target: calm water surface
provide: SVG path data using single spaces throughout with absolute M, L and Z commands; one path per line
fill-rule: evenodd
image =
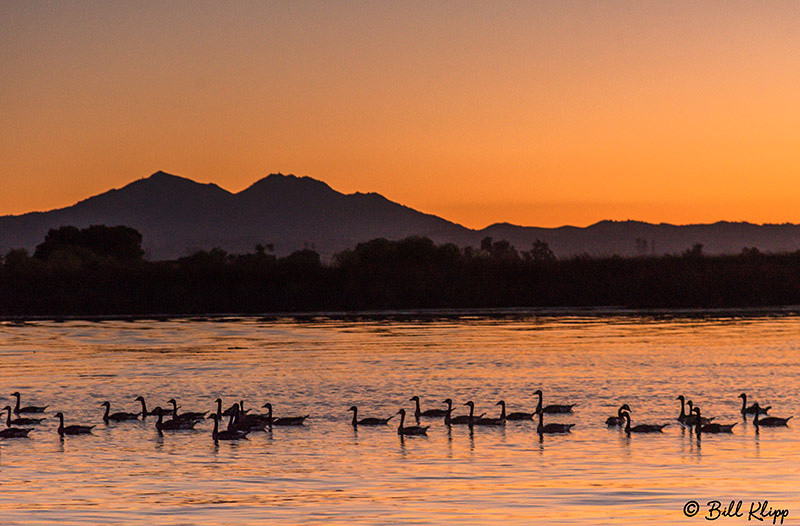
M 486 318 L 478 316 L 419 320 L 258 319 L 0 323 L 0 397 L 11 403 L 10 392 L 21 390 L 24 404 L 50 404 L 47 421 L 26 440 L 0 440 L 0 524 L 196 524 L 209 525 L 285 523 L 637 524 L 648 520 L 672 524 L 701 524 L 708 500 L 770 501 L 770 505 L 791 510 L 786 524 L 798 523 L 800 504 L 800 423 L 759 432 L 740 419 L 738 393 L 745 391 L 779 416 L 800 415 L 800 317 L 747 318 L 541 317 Z M 358 404 L 361 416 L 389 416 L 402 407 L 413 409 L 409 396 L 420 395 L 424 408 L 438 407 L 447 396 L 457 402 L 456 414 L 466 412 L 461 403 L 473 399 L 479 412 L 497 413 L 496 401 L 506 399 L 510 411 L 534 409 L 538 387 L 545 391 L 545 403 L 576 402 L 575 413 L 551 420 L 577 423 L 570 435 L 539 438 L 532 423 L 511 423 L 499 429 L 447 427 L 432 419 L 428 437 L 398 437 L 396 427 L 352 429 L 346 408 Z M 113 411 L 137 411 L 136 395 L 143 395 L 151 406 L 176 397 L 184 410 L 212 410 L 217 396 L 227 405 L 242 398 L 251 409 L 272 401 L 277 415 L 312 414 L 306 426 L 251 434 L 249 441 L 213 444 L 210 421 L 189 432 L 157 434 L 152 417 L 143 422 L 103 425 L 101 402 L 110 399 Z M 720 422 L 739 422 L 732 435 L 696 437 L 676 423 L 678 394 L 685 394 Z M 634 422 L 672 422 L 661 435 L 627 436 L 603 424 L 623 401 L 632 406 Z M 58 438 L 54 413 L 61 409 L 70 423 L 98 424 L 92 436 Z M 703 504 L 698 517 L 684 518 L 683 505 L 692 498 Z M 721 518 L 717 523 L 747 523 L 744 518 Z

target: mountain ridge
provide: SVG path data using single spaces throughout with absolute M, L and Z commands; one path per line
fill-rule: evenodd
M 414 235 L 426 236 L 438 243 L 453 243 L 459 246 L 479 246 L 482 238 L 506 239 L 519 250 L 527 250 L 538 239 L 546 241 L 559 258 L 580 255 L 605 256 L 611 255 L 634 256 L 680 253 L 697 244 L 704 244 L 704 251 L 711 254 L 737 253 L 747 246 L 766 252 L 788 252 L 800 250 L 800 226 L 788 223 L 762 225 L 745 222 L 718 221 L 710 224 L 679 225 L 628 220 L 604 220 L 583 228 L 569 225 L 552 228 L 522 226 L 504 222 L 494 223 L 482 229 L 471 229 L 433 214 L 421 212 L 374 192 L 342 194 L 323 181 L 306 176 L 269 174 L 239 192 L 233 193 L 213 183 L 199 183 L 185 177 L 158 171 L 150 176 L 84 199 L 68 207 L 0 217 L 0 255 L 17 247 L 31 251 L 41 242 L 49 229 L 67 225 L 84 228 L 92 224 L 127 225 L 141 231 L 148 259 L 173 259 L 199 250 L 220 247 L 230 252 L 251 252 L 256 244 L 273 244 L 276 255 L 285 255 L 299 249 L 314 248 L 326 259 L 341 251 L 374 238 L 398 239 Z

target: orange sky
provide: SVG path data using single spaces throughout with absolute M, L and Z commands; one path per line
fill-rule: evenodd
M 395 201 L 477 228 L 501 221 L 534 226 L 587 225 L 603 219 L 682 223 L 734 220 L 800 223 L 800 4 L 793 2 L 579 2 L 292 2 L 2 2 L 0 11 L 0 215 L 61 207 L 162 170 L 237 191 L 273 171 L 312 176 L 343 192 L 376 191 Z

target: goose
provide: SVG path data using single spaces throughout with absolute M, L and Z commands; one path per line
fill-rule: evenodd
M 409 400 L 415 402 L 415 412 L 414 414 L 416 418 L 423 417 L 434 417 L 432 418 L 442 417 L 446 416 L 447 410 L 445 409 L 432 409 L 421 411 L 420 404 L 420 400 L 418 396 L 412 396 Z
M 28 434 L 33 429 L 29 428 L 9 427 L 0 431 L 0 438 L 27 438 Z
M 760 408 L 759 404 L 754 402 L 755 410 L 754 408 L 755 414 L 754 415 L 753 424 L 758 428 L 759 426 L 772 427 L 776 427 L 787 426 L 788 422 L 793 416 L 785 418 L 776 417 L 770 416 L 763 418 L 759 418 Z
M 542 390 L 538 390 L 533 393 L 538 396 L 539 400 L 536 409 L 536 413 L 542 412 L 549 414 L 559 414 L 572 413 L 573 411 L 573 407 L 578 404 L 554 404 L 543 407 L 543 395 Z
M 91 430 L 96 426 L 93 425 L 89 426 L 81 425 L 76 425 L 64 426 L 64 416 L 62 412 L 58 412 L 55 416 L 59 418 L 58 432 L 60 436 L 69 435 L 91 434 Z
M 287 417 L 273 418 L 273 411 L 271 403 L 267 403 L 261 406 L 268 409 L 268 425 L 283 426 L 296 426 L 304 424 L 305 419 L 309 418 L 310 415 Z
M 740 411 L 743 416 L 750 414 L 755 414 L 755 409 L 758 405 L 757 403 L 753 403 L 751 406 L 747 407 L 747 396 L 744 392 L 737 396 L 742 399 L 742 406 Z M 759 408 L 760 414 L 766 414 L 771 407 L 772 406 L 768 406 L 764 408 Z
M 445 418 L 445 425 L 473 425 L 476 420 L 483 417 L 486 413 L 483 413 L 477 417 L 474 416 L 474 401 L 468 401 L 463 405 L 469 406 L 470 410 L 469 415 L 461 415 L 454 417 L 450 417 L 449 411 Z
M 532 420 L 536 413 L 537 412 L 511 412 L 506 415 L 506 420 L 512 421 Z
M 103 418 L 104 422 L 109 423 L 107 422 L 112 421 L 119 422 L 129 420 L 138 420 L 140 413 L 120 412 L 109 414 L 110 410 L 110 401 L 105 401 L 100 405 L 105 407 L 105 410 Z
M 164 421 L 163 419 L 164 411 L 159 407 L 156 408 L 158 417 L 155 426 L 158 431 L 169 430 L 192 430 L 197 423 L 197 420 L 175 420 L 175 419 Z
M 264 430 L 269 423 L 269 419 L 267 415 L 249 414 L 245 414 L 240 408 L 240 404 L 234 404 L 234 409 L 228 425 L 228 430 L 251 431 Z M 212 416 L 217 417 L 217 413 L 212 413 Z
M 9 428 L 15 425 L 32 425 L 37 424 L 41 422 L 47 418 L 34 418 L 20 417 L 12 419 L 11 412 L 12 414 L 12 410 L 10 406 L 5 406 L 2 410 L 8 412 L 6 423 Z
M 452 399 L 448 398 L 441 402 L 447 405 L 446 413 L 444 417 L 444 423 L 447 427 L 451 424 L 452 417 L 451 419 L 452 409 Z
M 355 428 L 359 425 L 370 426 L 387 425 L 388 423 L 395 415 L 393 415 L 387 418 L 377 418 L 373 417 L 365 418 L 358 420 L 357 415 L 358 408 L 354 405 L 347 410 L 353 412 L 353 418 L 351 423 Z
M 239 403 L 239 412 L 241 416 L 245 416 L 250 417 L 266 419 L 268 415 L 255 413 L 249 413 L 250 410 L 244 408 L 244 402 L 242 399 Z
M 621 427 L 625 421 L 625 420 L 621 412 L 625 411 L 632 412 L 628 404 L 624 404 L 619 407 L 618 412 L 618 416 L 612 416 L 607 418 L 605 422 L 608 427 Z
M 732 433 L 733 428 L 737 423 L 729 424 L 710 423 L 698 425 L 694 428 L 696 433 L 710 433 L 714 434 L 721 433 Z M 700 408 L 696 406 L 693 411 L 696 416 L 696 420 L 701 421 Z
M 429 426 L 404 426 L 405 413 L 405 409 L 400 409 L 397 414 L 400 414 L 400 421 L 399 426 L 397 431 L 398 435 L 426 435 Z
M 626 422 L 625 427 L 625 431 L 627 434 L 634 433 L 661 433 L 664 427 L 670 424 L 641 424 L 631 427 L 630 413 L 626 411 L 622 411 L 622 415 Z
M 221 440 L 232 440 L 247 439 L 248 430 L 231 429 L 219 431 L 219 421 L 220 417 L 215 413 L 213 413 L 208 417 L 214 420 L 214 423 L 212 433 L 212 437 L 214 441 Z
M 716 417 L 707 418 L 703 417 L 698 418 L 694 410 L 693 402 L 689 400 L 686 402 L 689 408 L 689 412 L 684 421 L 683 420 L 684 425 L 690 426 L 694 426 L 698 424 L 702 425 L 706 425 L 711 423 Z
M 229 417 L 234 414 L 235 408 L 236 408 L 236 404 L 233 404 L 229 407 L 220 413 L 222 414 L 220 415 Z
M 223 416 L 230 416 L 223 413 L 222 408 L 222 402 L 221 398 L 218 398 L 214 401 L 217 406 L 216 413 L 213 413 L 206 418 L 212 419 L 214 415 L 220 420 L 221 420 Z
M 501 413 L 498 418 L 480 417 L 474 421 L 474 425 L 489 426 L 500 426 L 505 425 L 506 419 L 506 410 L 505 401 L 501 400 L 495 405 L 501 405 Z
M 208 411 L 202 412 L 185 412 L 181 414 L 178 414 L 178 406 L 176 400 L 173 398 L 166 402 L 173 405 L 173 420 L 178 420 L 182 421 L 189 420 L 202 420 L 206 418 Z
M 680 414 L 677 419 L 680 423 L 685 423 L 687 418 L 690 416 L 685 411 L 685 398 L 683 395 L 679 395 L 676 399 L 676 400 L 680 400 L 681 404 L 681 407 Z
M 537 432 L 539 435 L 550 434 L 560 434 L 567 433 L 571 432 L 571 428 L 575 426 L 576 424 L 549 423 L 546 425 L 544 425 L 543 420 L 544 411 L 538 411 L 539 420 L 537 428 Z
M 157 412 L 155 410 L 151 411 L 148 411 L 147 408 L 145 400 L 142 396 L 137 396 L 134 400 L 140 402 L 142 406 L 142 413 L 141 411 L 142 418 L 144 418 L 148 416 L 157 416 Z
M 44 406 L 32 406 L 20 407 L 20 392 L 15 392 L 10 395 L 16 397 L 16 402 L 15 407 L 13 411 L 15 414 L 26 413 L 41 413 L 45 411 L 48 405 Z

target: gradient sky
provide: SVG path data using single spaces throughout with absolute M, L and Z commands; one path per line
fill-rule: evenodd
M 262 2 L 42 2 L 0 1 L 0 215 L 62 207 L 161 170 L 238 192 L 272 171 L 312 176 L 343 192 L 374 191 L 403 204 L 477 228 L 501 221 L 537 226 L 586 225 L 605 219 L 690 223 L 721 221 L 800 222 L 800 2 L 650 2 L 646 1 L 446 2 Z

